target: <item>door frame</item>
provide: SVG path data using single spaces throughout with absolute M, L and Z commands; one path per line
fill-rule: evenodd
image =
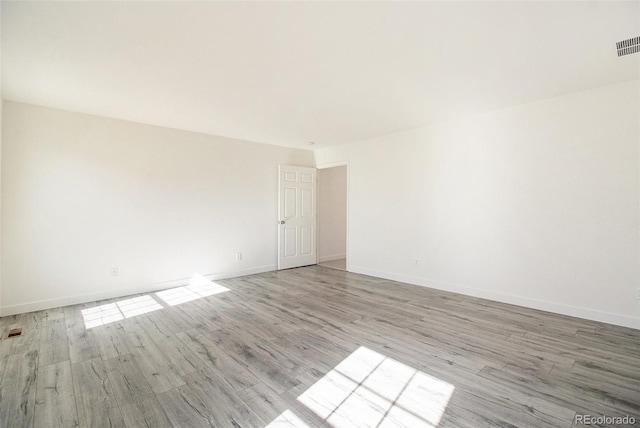
M 346 271 L 350 271 L 349 235 L 349 217 L 350 195 L 350 169 L 348 160 L 344 160 L 342 161 L 336 161 L 327 163 L 317 164 L 315 165 L 317 170 L 335 167 L 346 166 L 346 240 L 345 246 L 346 254 Z M 321 232 L 318 228 L 317 232 L 316 247 L 316 254 L 319 254 L 319 236 Z M 320 203 L 318 198 L 317 212 L 319 213 L 320 209 Z M 321 186 L 318 173 L 317 178 L 318 187 Z

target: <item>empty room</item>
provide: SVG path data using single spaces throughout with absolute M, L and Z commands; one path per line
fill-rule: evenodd
M 565 2 L 241 1 L 0 1 L 0 428 L 33 427 L 335 427 L 640 427 L 640 1 Z

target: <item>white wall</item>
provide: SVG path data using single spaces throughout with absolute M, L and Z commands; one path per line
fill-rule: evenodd
M 1 207 L 2 203 L 1 182 L 1 168 L 2 146 L 2 131 L 3 109 L 2 77 L 2 46 L 1 35 L 2 31 L 0 31 L 0 225 L 1 223 Z M 0 316 L 2 316 L 2 267 L 0 262 Z M 2 22 L 2 8 L 0 5 L 0 25 Z M 0 243 L 2 239 L 1 230 L 1 226 L 0 229 Z M 1 261 L 1 244 L 0 246 L 0 259 Z
M 344 259 L 346 255 L 346 238 L 347 166 L 337 166 L 318 170 L 318 258 L 320 262 Z
M 4 108 L 2 171 L 2 295 L 3 315 L 19 312 L 167 287 L 173 283 L 158 283 L 189 278 L 193 274 L 228 276 L 275 269 L 277 260 L 277 164 L 313 165 L 313 152 L 285 148 L 150 126 L 10 102 L 6 102 Z M 235 252 L 243 252 L 242 262 L 235 262 Z M 112 276 L 110 268 L 118 266 L 120 276 Z
M 315 154 L 317 164 L 349 160 L 349 258 L 352 271 L 603 321 L 640 328 L 639 271 L 640 174 L 639 81 L 629 82 L 508 108 L 460 120 L 447 122 L 343 146 L 318 150 Z

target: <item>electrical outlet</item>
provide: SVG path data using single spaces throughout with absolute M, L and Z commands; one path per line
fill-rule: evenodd
M 238 262 L 242 261 L 242 253 L 240 252 L 235 254 L 235 258 L 236 262 Z
M 420 266 L 420 262 L 419 259 L 413 259 L 413 265 L 416 267 Z
M 111 275 L 114 276 L 118 276 L 119 274 L 119 268 L 117 267 L 112 267 L 111 270 Z

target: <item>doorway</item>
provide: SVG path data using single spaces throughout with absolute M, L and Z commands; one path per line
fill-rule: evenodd
M 325 166 L 318 166 L 318 258 L 318 264 L 327 267 L 347 271 L 347 199 L 348 165 L 343 163 Z

